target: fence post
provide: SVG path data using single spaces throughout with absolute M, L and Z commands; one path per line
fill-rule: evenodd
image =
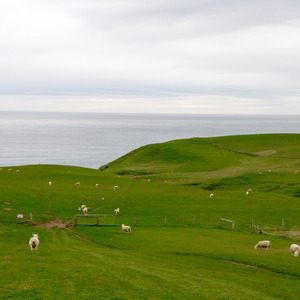
M 135 216 L 135 226 L 137 226 L 137 216 Z
M 98 227 L 99 223 L 99 216 L 97 218 L 97 222 L 96 224 Z
M 193 228 L 195 224 L 195 217 L 193 217 Z
M 285 226 L 284 223 L 284 219 L 282 219 L 282 228 L 286 227 Z
M 165 216 L 164 225 L 165 227 L 167 224 L 167 216 Z
M 257 226 L 257 233 L 259 233 L 260 232 L 259 223 Z
M 234 220 L 232 223 L 232 230 L 234 230 L 235 224 Z

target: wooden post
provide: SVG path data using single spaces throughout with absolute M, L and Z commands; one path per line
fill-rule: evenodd
M 257 232 L 259 233 L 260 232 L 259 223 L 257 226 Z
M 282 228 L 286 227 L 285 226 L 284 223 L 284 219 L 282 219 Z
M 192 224 L 193 228 L 195 224 L 195 217 L 193 217 L 193 226 Z
M 137 216 L 135 216 L 135 228 L 137 225 Z
M 232 223 L 232 230 L 234 230 L 235 224 L 234 220 Z
M 97 218 L 97 222 L 96 224 L 98 227 L 99 223 L 99 216 Z
M 167 224 L 167 216 L 165 216 L 164 225 L 165 227 Z

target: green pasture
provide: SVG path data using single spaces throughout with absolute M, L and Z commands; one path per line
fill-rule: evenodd
M 1 267 L 0 298 L 31 299 L 261 299 L 298 299 L 300 291 L 300 259 L 291 256 L 289 248 L 292 243 L 300 243 L 300 236 L 294 235 L 292 239 L 276 236 L 273 229 L 299 232 L 300 192 L 300 164 L 299 135 L 260 135 L 178 140 L 165 143 L 144 146 L 96 170 L 70 166 L 43 165 L 3 167 L 0 173 L 0 237 Z M 89 207 L 89 214 L 112 214 L 115 208 L 120 207 L 120 215 L 115 218 L 115 226 L 94 226 L 95 220 L 91 218 L 80 218 L 79 226 L 74 226 L 75 214 L 84 214 L 77 209 L 83 204 Z M 40 244 L 37 251 L 31 251 L 28 242 L 33 233 L 39 233 Z M 254 246 L 259 240 L 271 240 L 271 251 L 255 250 Z M 219 217 L 236 221 L 233 232 L 229 223 L 218 229 Z M 260 234 L 249 228 L 251 219 L 264 230 Z M 122 234 L 121 224 L 131 225 L 132 234 Z M 50 221 L 59 221 L 64 224 L 63 228 L 50 226 Z M 33 217 L 33 223 L 17 223 L 29 219 L 30 212 Z M 24 214 L 24 219 L 16 218 L 19 213 Z M 252 192 L 246 195 L 246 191 L 251 188 Z M 281 228 L 283 219 L 285 228 Z M 213 192 L 214 198 L 208 197 Z

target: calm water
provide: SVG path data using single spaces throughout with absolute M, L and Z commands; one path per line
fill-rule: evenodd
M 163 142 L 175 139 L 198 137 L 206 137 L 243 134 L 270 133 L 300 133 L 300 116 L 239 116 L 217 115 L 164 115 L 142 114 L 109 114 L 75 113 L 34 113 L 12 112 L 0 112 L 0 136 L 1 140 L 0 153 L 0 166 L 11 166 L 33 164 L 58 164 L 97 168 L 102 165 L 118 158 L 134 149 L 147 144 Z

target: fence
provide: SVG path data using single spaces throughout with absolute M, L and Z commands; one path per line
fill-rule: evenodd
M 110 214 L 97 214 L 81 215 L 77 214 L 79 215 L 75 215 L 75 225 L 87 225 L 106 226 L 110 226 L 115 225 L 115 216 Z

